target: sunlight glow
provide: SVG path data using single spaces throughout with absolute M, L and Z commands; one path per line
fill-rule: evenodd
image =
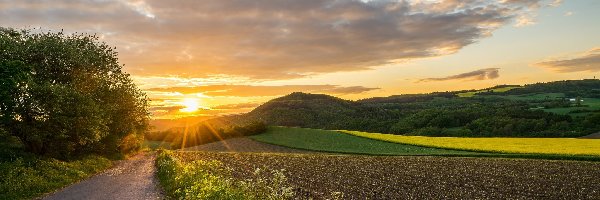
M 197 111 L 200 107 L 199 102 L 198 104 L 198 99 L 192 98 L 187 98 L 183 100 L 182 105 L 186 107 L 179 110 L 182 112 L 192 112 Z

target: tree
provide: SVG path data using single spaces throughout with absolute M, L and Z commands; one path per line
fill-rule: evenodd
M 124 149 L 129 150 L 136 148 L 126 146 L 136 145 L 132 138 L 138 140 L 146 129 L 148 121 L 147 98 L 133 83 L 128 74 L 124 73 L 118 61 L 115 49 L 99 41 L 98 37 L 94 35 L 79 34 L 67 35 L 61 32 L 35 33 L 29 30 L 19 30 L 0 28 L 0 126 L 12 135 L 18 137 L 29 151 L 54 157 L 65 158 L 75 154 L 90 152 L 117 152 Z

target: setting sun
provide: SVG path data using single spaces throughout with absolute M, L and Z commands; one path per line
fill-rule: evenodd
M 181 104 L 186 107 L 181 109 L 180 110 L 180 111 L 185 112 L 192 112 L 197 111 L 200 107 L 198 101 L 198 99 L 190 98 L 185 98 Z

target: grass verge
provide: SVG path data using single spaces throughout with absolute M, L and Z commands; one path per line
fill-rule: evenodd
M 54 159 L 44 159 L 33 157 L 17 158 L 11 161 L 4 161 L 0 162 L 0 199 L 31 199 L 50 192 L 86 178 L 99 172 L 111 166 L 111 161 L 101 156 L 91 155 L 75 161 L 62 161 Z
M 223 166 L 221 162 L 213 160 L 195 160 L 188 162 L 182 162 L 172 151 L 164 150 L 159 152 L 156 162 L 157 168 L 157 173 L 160 183 L 168 196 L 174 199 L 266 199 L 274 200 L 283 199 L 291 199 L 294 195 L 292 188 L 285 185 L 287 179 L 281 171 L 274 171 L 270 174 L 266 173 L 259 169 L 255 170 L 253 179 L 237 180 L 232 177 L 230 168 Z

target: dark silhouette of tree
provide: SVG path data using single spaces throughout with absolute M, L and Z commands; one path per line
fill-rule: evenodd
M 12 135 L 18 137 L 27 150 L 36 153 L 61 158 L 88 152 L 116 152 L 136 149 L 147 126 L 148 117 L 146 96 L 133 83 L 128 74 L 122 72 L 122 66 L 118 63 L 116 50 L 99 41 L 98 36 L 81 34 L 67 35 L 61 32 L 40 32 L 36 30 L 16 30 L 0 27 L 0 126 Z M 128 136 L 128 140 L 122 139 Z

